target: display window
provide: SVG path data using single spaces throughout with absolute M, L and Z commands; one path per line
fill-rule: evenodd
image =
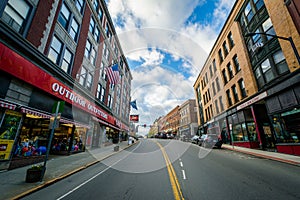
M 87 129 L 83 127 L 78 127 L 72 124 L 67 124 L 61 123 L 59 127 L 55 129 L 54 136 L 52 142 L 51 149 L 51 153 L 56 154 L 60 154 L 70 152 L 84 151 L 85 150 L 85 146 L 86 134 Z
M 50 119 L 38 117 L 28 114 L 27 113 L 22 124 L 21 132 L 20 133 L 17 142 L 16 149 L 14 153 L 14 156 L 18 157 L 22 157 L 45 155 L 46 153 L 46 149 L 48 144 L 49 128 Z
M 16 157 L 41 156 L 46 154 L 47 150 L 50 132 L 50 119 L 36 116 L 30 114 L 26 114 L 25 118 L 24 118 L 19 136 L 17 140 L 17 144 L 14 153 L 15 158 Z M 83 151 L 85 148 L 84 144 L 85 140 L 86 128 L 78 127 L 72 124 L 64 123 L 60 122 L 58 128 L 55 129 L 51 145 L 50 153 L 55 153 L 61 154 L 68 153 L 74 151 Z
M 19 128 L 22 117 L 22 114 L 19 113 L 11 110 L 6 110 L 5 112 L 1 114 L 0 134 L 0 160 L 9 160 L 11 156 L 13 149 L 14 142 Z
M 300 112 L 294 112 L 300 110 L 298 109 L 299 110 L 294 109 L 296 110 L 293 112 L 291 111 L 284 113 L 280 115 L 273 115 L 272 118 L 272 123 L 275 134 L 276 142 L 279 143 L 300 143 L 300 125 L 299 127 L 300 121 Z

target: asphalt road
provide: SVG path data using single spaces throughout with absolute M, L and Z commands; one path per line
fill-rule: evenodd
M 232 200 L 239 199 L 247 200 L 260 199 L 285 200 L 300 199 L 300 169 L 299 167 L 273 161 L 243 154 L 223 149 L 205 149 L 195 145 L 174 140 L 161 140 L 147 139 L 105 160 L 52 185 L 28 196 L 22 199 L 41 199 L 45 200 L 50 199 L 103 199 L 107 200 L 124 199 L 141 199 L 145 200 L 150 199 L 190 199 L 205 200 L 228 199 Z

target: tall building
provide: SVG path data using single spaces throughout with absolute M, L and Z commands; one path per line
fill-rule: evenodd
M 159 120 L 158 124 L 160 128 L 159 127 L 160 132 L 164 133 L 165 134 L 173 134 L 174 137 L 178 136 L 178 132 L 180 120 L 180 111 L 179 113 L 180 106 L 178 105 L 175 107 Z
M 0 153 L 0 168 L 8 168 L 15 158 L 34 156 L 38 157 L 44 155 L 53 127 L 53 114 L 57 111 L 61 113 L 59 123 L 55 129 L 53 136 L 51 153 L 72 152 L 77 150 L 82 151 L 86 148 L 99 147 L 107 142 L 117 141 L 120 136 L 128 134 L 129 128 L 130 96 L 132 75 L 115 31 L 114 26 L 104 0 L 51 0 L 47 1 L 37 0 L 5 0 L 0 2 L 0 80 L 1 84 L 0 91 L 0 141 L 1 149 L 6 149 Z
M 273 150 L 290 154 L 300 155 L 300 111 L 300 95 L 299 80 L 300 64 L 299 53 L 300 47 L 299 24 L 299 1 L 267 0 L 237 0 L 234 5 L 209 55 L 194 85 L 194 89 L 197 102 L 199 131 L 203 133 L 211 132 L 220 133 L 225 143 L 229 142 L 234 145 L 252 148 L 257 148 Z
M 199 133 L 197 132 L 198 128 L 197 119 L 196 100 L 194 99 L 189 99 L 182 104 L 181 103 L 179 110 L 180 118 L 179 127 L 178 131 L 179 137 L 185 136 L 189 138 Z

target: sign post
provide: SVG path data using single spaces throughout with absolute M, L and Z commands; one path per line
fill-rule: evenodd
M 51 147 L 51 145 L 54 133 L 55 128 L 57 128 L 60 119 L 60 115 L 59 111 L 62 112 L 64 106 L 64 102 L 60 101 L 58 101 L 58 102 L 54 104 L 52 112 L 53 111 L 55 110 L 54 116 L 54 120 L 52 124 L 52 127 L 49 127 L 50 131 L 51 130 L 49 138 L 48 145 L 44 161 L 44 163 L 40 180 L 40 182 L 42 181 L 46 170 L 46 165 L 48 158 Z

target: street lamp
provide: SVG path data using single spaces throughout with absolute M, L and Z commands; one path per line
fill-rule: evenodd
M 257 32 L 259 33 L 249 33 L 244 36 L 246 37 L 250 37 L 258 34 L 263 35 L 264 35 L 280 39 L 284 40 L 289 41 L 291 45 L 295 55 L 297 59 L 299 66 L 300 64 L 300 57 L 296 47 L 293 41 L 292 37 L 284 37 L 271 34 L 263 33 Z

